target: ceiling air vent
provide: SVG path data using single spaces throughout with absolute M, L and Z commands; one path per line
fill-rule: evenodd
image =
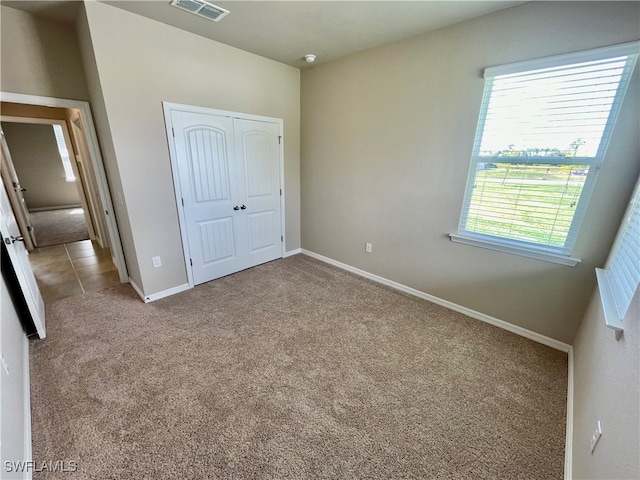
M 182 9 L 210 20 L 217 22 L 227 15 L 230 12 L 227 10 L 209 3 L 203 0 L 172 0 L 171 5 Z

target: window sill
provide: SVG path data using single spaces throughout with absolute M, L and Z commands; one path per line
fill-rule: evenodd
M 492 250 L 521 256 L 534 259 L 563 265 L 570 266 L 574 266 L 582 261 L 576 258 L 539 251 L 529 250 L 519 247 L 495 243 L 483 239 L 457 234 L 449 234 L 451 241 L 468 245 L 475 246 Z
M 604 314 L 606 326 L 616 332 L 616 340 L 619 340 L 623 332 L 622 320 L 620 318 L 615 303 L 611 286 L 606 271 L 596 267 L 596 276 Z

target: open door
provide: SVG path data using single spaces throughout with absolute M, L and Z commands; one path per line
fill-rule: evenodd
M 90 153 L 85 140 L 85 132 L 79 112 L 76 112 L 70 115 L 71 138 L 76 152 L 76 164 L 80 180 L 83 186 L 88 206 L 88 213 L 91 219 L 93 226 L 92 239 L 97 240 L 101 247 L 107 247 L 109 244 L 106 222 L 102 213 L 104 210 L 101 203 L 98 192 L 98 187 L 96 183 L 96 175 L 90 160 Z
M 24 242 L 27 250 L 33 250 L 37 245 L 35 237 L 35 233 L 29 219 L 29 214 L 22 191 L 24 191 L 19 182 L 19 180 L 13 164 L 5 138 L 4 133 L 0 126 L 0 171 L 9 201 L 15 215 L 20 234 L 24 238 Z
M 35 325 L 38 336 L 42 339 L 46 337 L 44 303 L 29 263 L 27 251 L 24 244 L 25 240 L 20 231 L 13 213 L 7 192 L 3 184 L 0 188 L 0 231 L 12 265 L 30 314 Z

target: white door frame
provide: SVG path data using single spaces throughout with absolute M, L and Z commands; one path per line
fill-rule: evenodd
M 280 197 L 281 221 L 281 258 L 286 253 L 285 220 L 285 194 L 284 171 L 284 148 L 283 119 L 222 110 L 205 107 L 195 106 L 162 101 L 173 178 L 177 209 L 181 233 L 183 252 L 189 287 L 194 288 L 193 272 L 190 266 L 189 244 L 186 234 L 187 230 L 184 209 L 182 205 L 182 195 L 178 170 L 178 162 L 172 126 L 171 111 L 178 111 L 192 113 L 197 113 L 225 117 L 274 123 L 278 125 L 279 137 L 281 145 L 279 157 L 280 182 L 282 193 Z
M 109 237 L 109 245 L 114 262 L 119 274 L 120 282 L 128 283 L 128 275 L 119 233 L 112 203 L 102 156 L 100 152 L 97 135 L 89 103 L 85 101 L 72 100 L 7 92 L 0 92 L 0 101 L 33 105 L 63 108 L 78 109 L 85 125 L 85 133 L 87 146 L 90 154 L 90 158 L 97 181 L 98 192 L 104 209 Z

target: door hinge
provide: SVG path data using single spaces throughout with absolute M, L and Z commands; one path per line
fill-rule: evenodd
M 280 189 L 280 196 L 282 196 L 282 189 Z
M 193 262 L 191 258 L 190 259 L 190 265 L 193 266 Z
M 27 225 L 27 231 L 31 232 L 33 229 L 34 228 L 30 225 Z
M 184 207 L 184 198 L 181 198 L 181 202 L 183 207 Z
M 281 242 L 283 242 L 283 237 L 281 234 Z
M 172 135 L 175 139 L 175 134 L 173 126 L 172 129 Z
M 278 143 L 281 144 L 281 142 L 282 136 L 278 136 Z

